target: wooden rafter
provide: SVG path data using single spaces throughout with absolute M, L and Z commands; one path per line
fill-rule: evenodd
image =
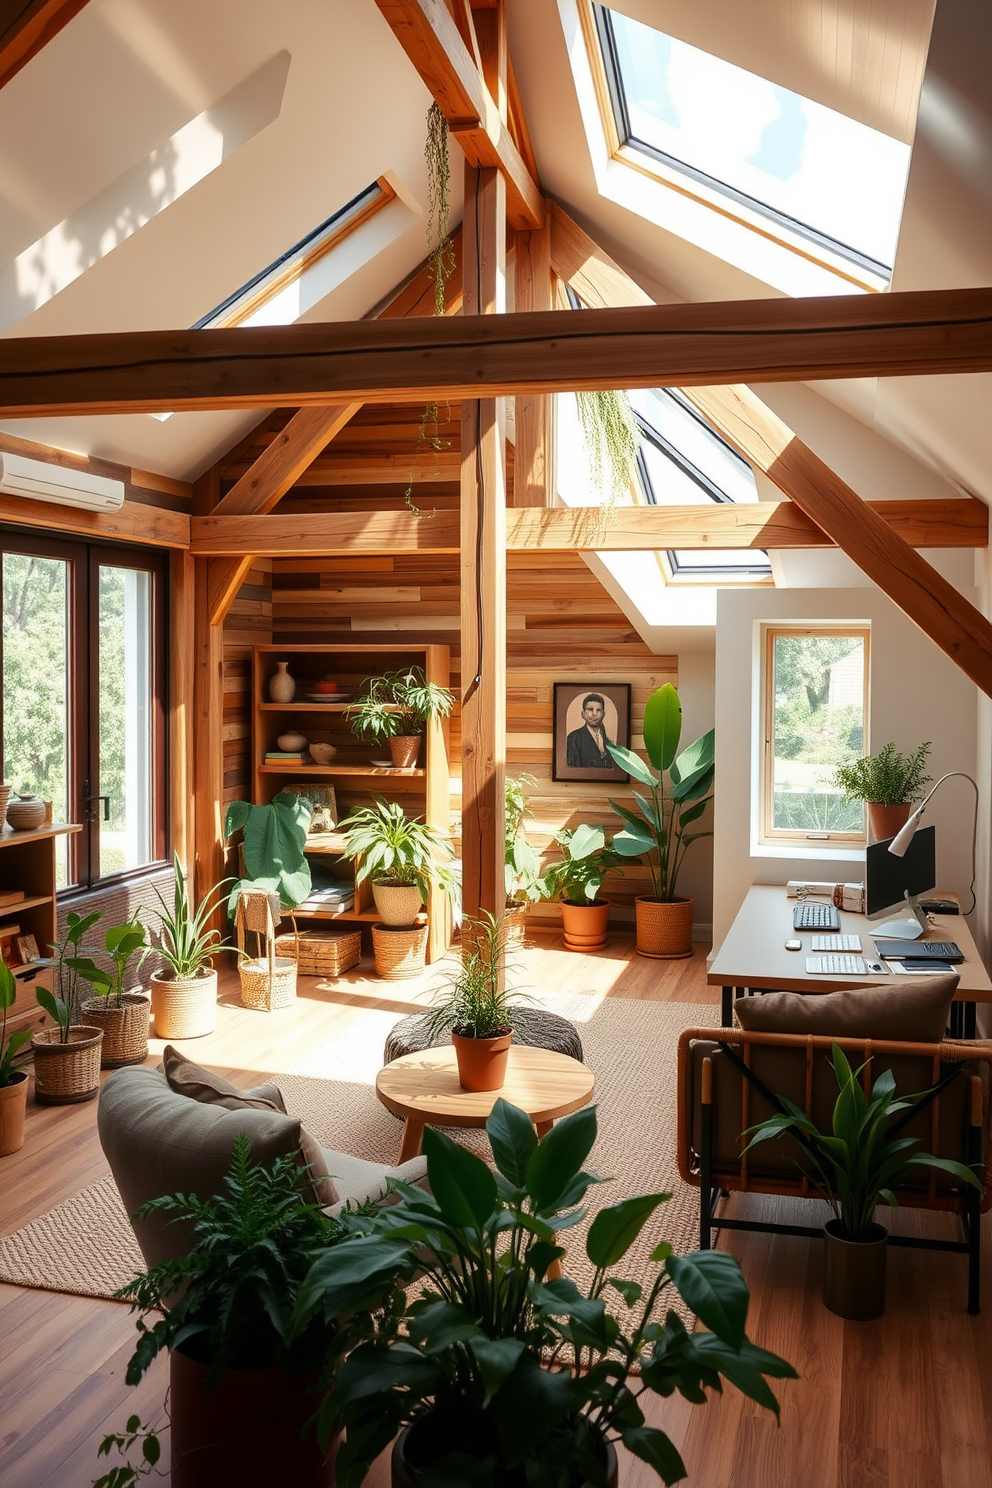
M 161 331 L 41 338 L 10 338 L 0 343 L 0 417 L 275 406 L 359 401 L 380 403 L 616 387 L 690 386 L 987 371 L 992 370 L 992 288 L 811 299 L 782 299 L 593 310 L 577 315 L 568 311 L 190 331 Z
M 0 88 L 7 83 L 64 28 L 67 23 L 84 8 L 88 0 L 0 0 Z
M 864 502 L 746 386 L 683 388 L 684 394 L 702 414 L 742 455 L 761 470 L 859 565 L 887 596 L 986 693 L 992 696 L 992 625 L 885 520 L 875 505 Z M 648 295 L 557 207 L 552 217 L 552 264 L 587 303 L 616 302 L 643 304 Z M 879 301 L 877 296 L 863 302 L 867 311 Z

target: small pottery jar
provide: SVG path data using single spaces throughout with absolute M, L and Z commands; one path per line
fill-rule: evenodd
M 45 822 L 46 804 L 42 798 L 32 795 L 21 795 L 12 798 L 7 805 L 6 819 L 10 826 L 16 830 L 31 830 L 40 827 Z
M 295 695 L 296 687 L 296 681 L 288 672 L 288 661 L 276 662 L 277 670 L 269 682 L 269 692 L 271 700 L 278 703 L 287 703 L 292 701 Z
M 298 731 L 292 730 L 277 737 L 277 743 L 280 750 L 289 751 L 301 751 L 307 747 L 307 737 Z

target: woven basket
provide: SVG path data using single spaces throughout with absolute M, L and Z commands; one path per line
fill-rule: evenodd
M 528 904 L 524 902 L 508 901 L 503 912 L 502 919 L 504 944 L 523 944 L 526 940 L 528 908 Z
M 236 914 L 236 926 L 242 1006 L 256 1010 L 271 1011 L 287 1007 L 295 1002 L 297 986 L 297 962 L 295 957 L 276 956 L 272 896 L 258 890 L 241 893 Z M 255 958 L 249 958 L 244 948 L 245 934 L 249 930 L 255 933 L 264 944 L 264 953 Z M 294 944 L 298 945 L 299 938 L 294 919 Z
M 420 975 L 424 971 L 428 925 L 405 927 L 373 925 L 372 932 L 376 974 L 384 979 L 404 979 Z
M 295 936 L 285 935 L 278 936 L 275 943 L 276 955 L 282 957 L 295 957 L 299 974 L 313 976 L 336 977 L 359 963 L 361 956 L 361 931 L 327 931 L 307 930 Z
M 107 1069 L 144 1062 L 148 1054 L 149 1023 L 151 1008 L 150 998 L 142 993 L 124 993 L 121 1007 L 110 1007 L 104 998 L 88 1000 L 82 1004 L 82 1011 L 89 1024 L 102 1029 L 104 1034 L 101 1052 L 101 1067 Z
M 636 930 L 636 948 L 639 955 L 656 959 L 679 959 L 691 956 L 694 899 L 679 897 L 671 901 L 662 901 L 649 897 L 636 897 L 635 902 Z
M 6 808 L 11 794 L 12 786 L 5 784 L 0 784 L 0 826 L 5 819 L 6 815 Z
M 420 889 L 415 886 L 373 882 L 372 891 L 376 909 L 381 921 L 386 925 L 407 926 L 413 925 L 421 909 L 423 901 Z
M 103 1029 L 92 1026 L 81 1025 L 69 1029 L 69 1041 L 65 1045 L 59 1041 L 59 1028 L 44 1029 L 34 1033 L 31 1040 L 34 1057 L 35 1083 L 35 1099 L 40 1104 L 61 1104 L 80 1103 L 94 1098 L 99 1090 L 100 1061 Z
M 214 1032 L 216 1024 L 217 971 L 211 971 L 206 975 L 166 980 L 162 972 L 153 973 L 151 979 L 151 998 L 155 1037 L 169 1040 L 195 1038 Z

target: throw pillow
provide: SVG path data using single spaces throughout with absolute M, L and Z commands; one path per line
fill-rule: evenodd
M 828 994 L 773 993 L 737 999 L 733 1005 L 741 1028 L 757 1032 L 868 1038 L 905 1042 L 938 1043 L 944 1038 L 952 998 L 958 982 L 957 972 L 925 974 L 919 977 L 902 977 L 893 972 L 890 983 L 848 988 Z

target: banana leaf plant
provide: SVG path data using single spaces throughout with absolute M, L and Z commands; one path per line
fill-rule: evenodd
M 4 963 L 0 960 L 0 1089 L 12 1084 L 16 1072 L 13 1061 L 17 1053 L 31 1038 L 34 1029 L 26 1028 L 13 1032 L 8 1040 L 6 1034 L 7 1010 L 13 1006 L 17 991 L 16 979 Z
M 233 801 L 228 807 L 225 823 L 225 835 L 229 839 L 239 831 L 243 832 L 242 851 L 246 877 L 235 881 L 228 900 L 228 914 L 234 919 L 239 898 L 243 890 L 256 889 L 279 894 L 280 904 L 287 909 L 294 909 L 310 894 L 312 883 L 310 869 L 305 854 L 306 835 L 312 812 L 309 803 L 291 792 L 280 791 L 269 805 L 257 805 L 243 801 Z
M 615 762 L 650 793 L 633 792 L 639 811 L 611 800 L 610 805 L 626 825 L 613 837 L 612 849 L 624 857 L 643 858 L 651 875 L 654 899 L 668 903 L 676 898 L 678 876 L 688 849 L 695 841 L 714 835 L 709 830 L 689 832 L 685 829 L 701 819 L 710 801 L 714 774 L 714 733 L 712 729 L 679 752 L 682 724 L 682 709 L 677 690 L 667 683 L 653 693 L 645 705 L 643 731 L 646 751 L 654 771 L 632 750 L 613 744 L 606 744 Z

